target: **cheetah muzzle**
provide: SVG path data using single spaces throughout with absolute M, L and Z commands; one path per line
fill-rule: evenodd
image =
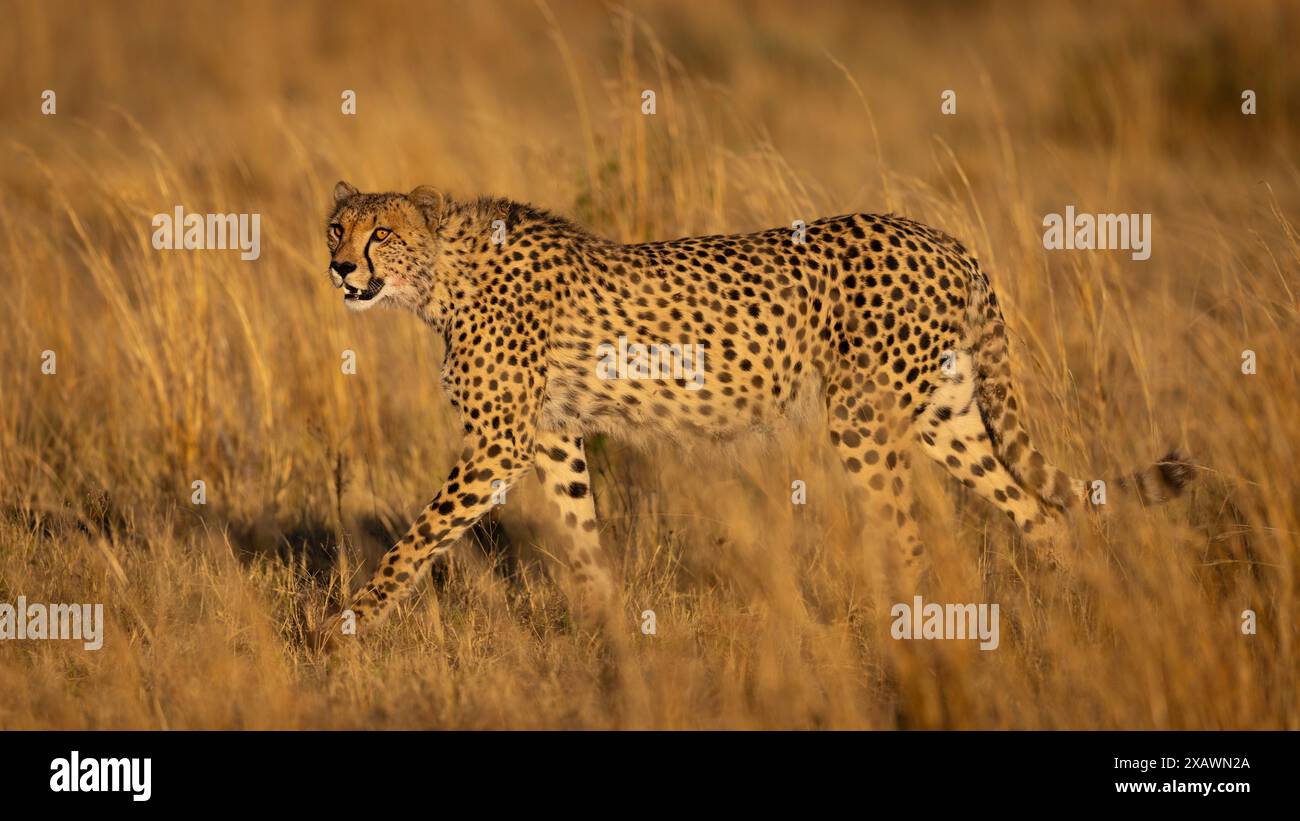
M 385 286 L 384 280 L 373 277 L 364 289 L 360 289 L 345 282 L 341 285 L 344 291 L 343 299 L 349 308 L 357 309 L 361 307 L 358 303 L 368 303 L 378 298 Z

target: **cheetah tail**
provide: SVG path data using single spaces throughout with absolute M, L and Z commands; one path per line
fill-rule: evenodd
M 1196 475 L 1197 467 L 1186 452 L 1179 448 L 1173 448 L 1157 462 L 1144 468 L 1114 480 L 1116 486 L 1133 495 L 1145 506 L 1160 504 L 1179 496 Z
M 1016 393 L 1010 370 L 1005 327 L 994 297 L 990 293 L 981 315 L 981 332 L 973 353 L 977 400 L 986 428 L 998 457 L 1016 479 L 1048 505 L 1064 509 L 1079 503 L 1093 507 L 1093 487 L 1054 466 L 1035 448 L 1021 421 L 1021 405 Z M 1195 466 L 1184 451 L 1175 448 L 1155 463 L 1112 480 L 1114 486 L 1144 505 L 1159 504 L 1179 496 L 1195 475 Z

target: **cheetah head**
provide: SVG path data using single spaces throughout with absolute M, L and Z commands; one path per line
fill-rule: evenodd
M 432 188 L 422 185 L 408 194 L 386 193 L 362 193 L 348 183 L 339 181 L 334 190 L 334 207 L 327 224 L 326 235 L 331 257 L 329 275 L 333 285 L 343 290 L 344 304 L 353 311 L 367 310 L 382 301 L 413 308 L 429 274 L 434 254 L 434 224 L 445 203 L 444 195 Z

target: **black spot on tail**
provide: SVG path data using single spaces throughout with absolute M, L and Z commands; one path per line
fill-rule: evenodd
M 1189 455 L 1179 449 L 1174 449 L 1164 456 L 1156 465 L 1160 478 L 1168 490 L 1168 496 L 1173 497 L 1180 495 L 1184 488 L 1194 479 L 1196 467 L 1190 460 Z

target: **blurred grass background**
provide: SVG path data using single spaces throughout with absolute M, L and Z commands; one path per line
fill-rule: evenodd
M 103 651 L 57 642 L 0 642 L 0 728 L 168 727 L 1300 728 L 1297 688 L 1297 463 L 1300 174 L 1294 156 L 1300 111 L 1299 12 L 1292 3 L 972 3 L 590 2 L 108 3 L 6 1 L 0 109 L 5 145 L 0 223 L 6 285 L 0 312 L 0 601 L 104 602 L 109 624 Z M 614 663 L 600 642 L 571 626 L 528 484 L 385 630 L 356 650 L 322 664 L 299 640 L 438 488 L 456 445 L 457 426 L 437 384 L 438 343 L 411 315 L 346 313 L 325 278 L 324 212 L 337 178 L 374 191 L 432 183 L 463 197 L 489 192 L 531 201 L 625 242 L 752 230 L 851 211 L 898 211 L 953 233 L 977 250 L 1006 308 L 1032 428 L 1048 456 L 1083 478 L 1110 476 L 1183 442 L 1205 466 L 1191 497 L 1159 510 L 1075 522 L 1078 564 L 1069 577 L 1040 568 L 996 512 L 923 465 L 918 477 L 941 600 L 1001 603 L 1002 647 L 990 653 L 964 642 L 895 643 L 866 569 L 879 527 L 859 519 L 817 419 L 796 423 L 771 441 L 686 452 L 600 441 L 592 458 L 603 539 L 624 583 L 631 656 Z M 192 212 L 260 212 L 262 258 L 241 263 L 236 252 L 157 252 L 150 247 L 151 216 L 180 204 Z M 1043 252 L 1041 218 L 1072 203 L 1079 211 L 1153 213 L 1153 254 Z M 1243 609 L 1259 613 L 1258 635 L 1240 633 Z M 1240 113 L 1242 89 L 1258 93 L 1258 115 Z M 808 483 L 808 505 L 790 504 L 792 480 Z M 206 481 L 208 505 L 190 504 L 192 481 Z M 357 92 L 356 117 L 339 112 L 344 89 Z M 940 94 L 956 91 L 957 115 L 940 115 Z M 57 92 L 57 115 L 40 114 L 44 89 Z M 657 613 L 657 636 L 637 630 L 646 609 Z M 1259 373 L 1241 374 L 1244 349 L 1258 353 Z M 356 351 L 357 375 L 340 373 L 342 351 Z M 657 113 L 641 114 L 642 90 L 656 91 Z M 57 353 L 57 375 L 41 375 L 44 350 Z

